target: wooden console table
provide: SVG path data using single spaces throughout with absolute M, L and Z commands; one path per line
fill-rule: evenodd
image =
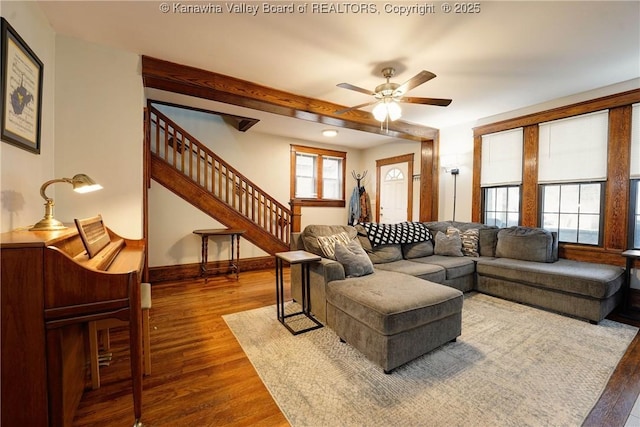
M 640 320 L 640 311 L 631 307 L 631 271 L 634 267 L 635 261 L 640 260 L 640 250 L 631 249 L 625 251 L 620 254 L 626 258 L 625 278 L 624 289 L 623 316 L 636 320 Z
M 243 229 L 201 229 L 193 231 L 193 234 L 200 235 L 202 240 L 202 246 L 201 275 L 206 280 L 211 272 L 207 269 L 208 257 L 208 241 L 210 237 L 217 236 L 231 236 L 231 247 L 229 260 L 229 264 L 227 270 L 231 272 L 235 272 L 236 280 L 238 280 L 239 272 L 240 242 L 240 236 L 247 231 Z

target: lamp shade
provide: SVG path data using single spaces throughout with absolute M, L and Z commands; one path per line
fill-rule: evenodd
M 80 193 L 86 193 L 102 189 L 103 187 L 95 182 L 88 176 L 84 174 L 76 174 L 72 179 L 73 191 Z
M 381 122 L 385 121 L 387 114 L 387 110 L 386 106 L 383 101 L 380 101 L 380 102 L 376 104 L 372 111 L 373 116 L 376 120 Z
M 396 101 L 391 98 L 385 98 L 376 104 L 372 111 L 373 117 L 378 121 L 383 122 L 388 119 L 390 121 L 394 121 L 400 118 L 402 113 L 400 105 Z
M 388 103 L 387 102 L 387 107 L 389 118 L 390 121 L 394 121 L 400 118 L 402 113 L 400 106 L 397 102 L 393 101 Z

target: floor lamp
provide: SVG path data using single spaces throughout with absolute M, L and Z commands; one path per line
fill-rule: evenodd
M 453 214 L 452 221 L 455 221 L 456 203 L 457 183 L 457 176 L 459 173 L 459 169 L 457 168 L 452 168 L 450 171 L 454 178 L 454 186 L 453 207 Z

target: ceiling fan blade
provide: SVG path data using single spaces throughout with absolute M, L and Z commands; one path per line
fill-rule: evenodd
M 375 104 L 379 101 L 372 101 L 374 102 L 369 102 L 361 104 L 355 106 L 340 110 L 335 111 L 334 113 L 337 114 L 342 114 L 352 110 L 360 109 L 360 108 Z
M 375 93 L 369 90 L 365 89 L 352 85 L 348 83 L 341 83 L 336 86 L 343 88 L 356 91 L 359 92 L 369 95 L 375 95 Z
M 449 105 L 453 101 L 450 99 L 432 98 L 410 97 L 403 97 L 398 101 L 404 103 L 425 104 L 429 105 L 442 106 L 444 107 Z
M 428 71 L 423 70 L 416 75 L 399 86 L 396 90 L 397 92 L 406 93 L 410 90 L 434 78 L 436 75 Z

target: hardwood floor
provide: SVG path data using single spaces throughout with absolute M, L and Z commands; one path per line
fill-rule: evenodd
M 143 421 L 146 426 L 285 426 L 289 425 L 221 316 L 227 314 L 275 304 L 275 273 L 271 270 L 242 272 L 237 282 L 231 277 L 218 276 L 204 280 L 159 283 L 152 286 L 151 333 L 152 374 L 143 381 Z M 129 374 L 127 334 L 123 329 L 111 333 L 113 360 L 110 365 L 101 369 L 101 389 L 86 391 L 76 413 L 74 426 L 120 426 L 133 424 L 133 416 Z M 585 426 L 623 426 L 640 392 L 640 336 L 636 336 L 612 377 L 601 398 L 585 422 Z M 640 325 L 614 314 L 613 320 Z M 288 267 L 285 271 L 285 284 L 289 284 Z M 285 291 L 287 300 L 289 291 L 288 286 Z
M 152 286 L 151 333 L 151 375 L 143 379 L 143 422 L 145 426 L 285 426 L 289 425 L 221 316 L 227 314 L 275 304 L 275 273 L 270 270 L 255 272 L 242 272 L 239 280 L 220 276 L 209 279 L 206 284 L 201 280 L 156 284 Z M 121 330 L 111 332 L 113 360 L 110 366 L 101 368 L 101 389 L 86 391 L 75 415 L 74 426 L 124 426 L 133 424 L 132 402 L 128 366 L 127 333 Z

